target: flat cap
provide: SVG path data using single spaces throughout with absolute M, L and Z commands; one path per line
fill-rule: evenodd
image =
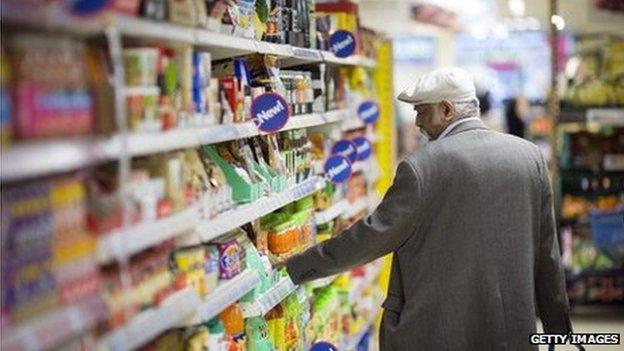
M 476 98 L 475 86 L 472 78 L 466 70 L 456 67 L 447 67 L 430 72 L 418 78 L 412 87 L 403 91 L 397 98 L 401 101 L 415 105 L 434 103 L 444 100 L 457 101 L 466 101 Z

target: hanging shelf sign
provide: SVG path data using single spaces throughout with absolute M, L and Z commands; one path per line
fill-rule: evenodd
M 343 156 L 339 155 L 333 155 L 325 162 L 324 167 L 325 173 L 327 178 L 335 184 L 338 184 L 348 180 L 352 173 L 351 164 L 347 158 Z
M 330 35 L 330 47 L 335 56 L 341 58 L 345 58 L 350 56 L 354 54 L 356 46 L 355 38 L 351 32 L 344 30 L 339 30 Z
M 335 143 L 332 148 L 331 151 L 332 154 L 337 154 L 345 157 L 352 163 L 356 162 L 358 158 L 357 148 L 356 144 L 349 140 L 344 139 Z
M 369 158 L 372 152 L 372 147 L 370 141 L 365 137 L 357 137 L 352 140 L 355 145 L 356 145 L 357 153 L 357 160 L 359 161 L 363 161 Z
M 287 123 L 290 117 L 289 105 L 283 97 L 275 93 L 265 93 L 255 98 L 251 105 L 251 114 L 254 123 L 259 130 L 266 133 L 272 133 L 281 130 Z
M 311 346 L 310 351 L 338 351 L 338 347 L 337 349 L 333 344 L 326 342 L 318 342 L 316 343 L 315 343 Z
M 379 105 L 374 100 L 368 100 L 361 103 L 358 107 L 357 113 L 360 119 L 366 124 L 375 124 L 378 119 L 380 115 Z

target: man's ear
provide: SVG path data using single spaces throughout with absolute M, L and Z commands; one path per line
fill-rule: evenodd
M 453 120 L 455 116 L 455 112 L 454 105 L 453 103 L 447 100 L 444 100 L 441 102 L 442 106 L 442 110 L 444 117 L 445 120 L 449 122 Z

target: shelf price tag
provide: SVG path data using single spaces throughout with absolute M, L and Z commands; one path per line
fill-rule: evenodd
M 349 140 L 344 139 L 335 143 L 332 148 L 331 151 L 332 154 L 337 154 L 346 157 L 352 164 L 358 160 L 358 156 L 357 147 L 355 143 Z
M 366 137 L 357 137 L 352 140 L 352 142 L 356 145 L 357 151 L 357 160 L 359 161 L 363 161 L 369 158 L 372 152 L 372 148 L 371 143 Z
M 351 175 L 352 171 L 351 164 L 347 158 L 343 156 L 339 155 L 332 155 L 325 163 L 324 168 L 327 178 L 335 184 L 338 184 L 348 180 Z
M 378 103 L 372 100 L 368 100 L 361 103 L 358 107 L 357 113 L 360 119 L 366 124 L 372 124 L 376 123 L 380 115 L 380 112 Z
M 355 38 L 351 32 L 344 30 L 339 30 L 330 35 L 330 47 L 335 56 L 341 58 L 345 58 L 351 56 L 355 52 L 356 44 Z
M 290 112 L 287 101 L 281 96 L 275 93 L 265 93 L 255 98 L 251 105 L 251 113 L 254 124 L 261 131 L 267 133 L 272 133 L 281 130 L 287 123 L 290 117 Z

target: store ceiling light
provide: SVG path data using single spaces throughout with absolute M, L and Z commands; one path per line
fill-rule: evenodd
M 509 0 L 508 2 L 508 6 L 510 11 L 513 16 L 520 17 L 524 16 L 526 9 L 526 5 L 524 0 Z
M 565 27 L 565 19 L 561 16 L 556 14 L 551 16 L 551 23 L 554 24 L 558 31 L 559 30 L 563 30 Z

